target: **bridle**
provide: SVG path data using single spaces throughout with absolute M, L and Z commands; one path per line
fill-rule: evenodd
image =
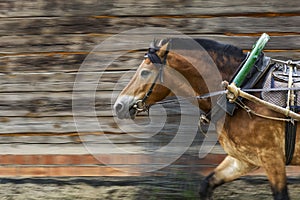
M 163 69 L 166 64 L 167 58 L 169 52 L 170 46 L 170 42 L 172 41 L 168 41 L 165 54 L 162 60 L 157 54 L 157 52 L 160 48 L 154 46 L 149 48 L 147 53 L 145 54 L 144 59 L 149 58 L 152 63 L 158 68 L 158 73 L 155 78 L 152 84 L 147 92 L 143 98 L 135 102 L 132 107 L 134 109 L 138 112 L 148 111 L 148 107 L 145 102 L 149 97 L 152 94 L 154 86 L 155 86 L 158 80 L 159 79 L 162 84 L 163 82 Z

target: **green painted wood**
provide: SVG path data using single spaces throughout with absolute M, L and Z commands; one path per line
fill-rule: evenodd
M 263 33 L 254 45 L 246 61 L 236 76 L 235 76 L 233 81 L 232 82 L 239 88 L 251 70 L 253 66 L 257 60 L 258 57 L 263 50 L 270 38 L 268 34 L 264 33 Z

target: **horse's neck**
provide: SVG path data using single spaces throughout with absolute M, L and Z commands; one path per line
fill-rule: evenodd
M 221 75 L 223 80 L 225 80 L 230 81 L 236 73 L 239 68 L 240 64 L 242 63 L 246 56 L 246 54 L 236 55 L 229 55 L 223 54 L 219 52 L 209 52 L 210 55 L 214 61 Z
M 183 50 L 184 51 L 177 50 L 177 53 L 170 53 L 172 58 L 172 67 L 179 71 L 188 81 L 194 90 L 190 90 L 189 92 L 194 91 L 197 96 L 202 94 L 220 89 L 221 81 L 225 80 L 230 81 L 238 70 L 240 63 L 244 60 L 246 55 L 242 53 L 238 53 L 233 55 L 216 50 L 217 51 L 205 51 L 201 52 L 197 51 L 196 52 Z M 181 81 L 179 86 L 182 84 Z
M 234 55 L 223 54 L 217 53 L 209 53 L 212 59 L 217 67 L 217 70 L 212 70 L 212 72 L 204 74 L 202 74 L 202 77 L 207 77 L 204 80 L 208 90 L 204 92 L 210 92 L 222 90 L 221 83 L 223 81 L 231 81 L 234 77 L 238 70 L 240 65 L 246 57 L 246 54 Z M 201 105 L 201 109 L 205 112 L 207 112 L 211 110 L 211 103 L 210 99 L 202 99 L 204 100 L 199 100 L 199 105 Z M 203 91 L 200 91 L 199 94 L 201 95 Z M 203 83 L 201 88 L 205 87 L 204 86 Z M 214 98 L 216 97 L 211 97 Z
M 176 50 L 178 51 L 175 53 L 168 53 L 171 55 L 169 56 L 171 63 L 168 63 L 184 76 L 187 82 L 179 81 L 173 76 L 171 80 L 174 87 L 180 91 L 178 94 L 181 94 L 185 97 L 198 95 L 202 95 L 209 92 L 218 91 L 221 89 L 221 82 L 224 80 L 230 81 L 238 69 L 239 66 L 245 57 L 243 53 L 235 55 L 231 55 L 220 52 L 203 52 L 195 51 L 197 52 L 183 50 L 183 51 Z M 198 105 L 201 105 L 201 109 L 206 112 L 211 109 L 210 100 L 208 99 L 201 99 Z

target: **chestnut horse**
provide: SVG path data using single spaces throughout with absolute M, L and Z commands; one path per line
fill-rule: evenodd
M 134 118 L 137 112 L 145 109 L 163 99 L 174 94 L 168 87 L 162 86 L 167 84 L 178 90 L 177 93 L 192 97 L 202 95 L 209 92 L 207 82 L 203 79 L 210 79 L 209 84 L 215 84 L 214 88 L 218 88 L 220 83 L 215 76 L 218 76 L 210 70 L 207 57 L 208 55 L 212 59 L 221 75 L 222 80 L 231 80 L 239 68 L 240 64 L 246 58 L 246 54 L 239 48 L 232 45 L 225 45 L 212 40 L 198 39 L 194 40 L 205 49 L 199 51 L 199 55 L 197 61 L 201 67 L 200 71 L 195 69 L 192 63 L 178 53 L 169 48 L 174 46 L 177 41 L 183 43 L 189 39 L 176 39 L 168 40 L 166 39 L 151 47 L 129 83 L 120 94 L 115 103 L 114 110 L 119 118 Z M 274 199 L 289 199 L 287 185 L 285 147 L 285 122 L 268 119 L 257 116 L 251 116 L 243 109 L 236 109 L 233 116 L 226 114 L 225 119 L 221 124 L 218 120 L 215 124 L 219 142 L 222 146 L 228 155 L 216 169 L 202 181 L 199 192 L 201 199 L 212 199 L 213 190 L 224 183 L 232 181 L 260 167 L 264 168 L 270 183 Z M 284 117 L 264 107 L 244 100 L 243 103 L 259 114 L 274 117 Z M 300 165 L 300 139 L 298 130 L 293 160 L 289 163 L 292 165 Z M 208 113 L 212 108 L 211 98 L 205 99 L 197 99 L 197 106 L 203 111 Z M 189 83 L 178 81 L 171 70 L 174 70 L 183 76 Z M 202 54 L 201 51 L 207 52 L 209 54 Z M 185 51 L 189 51 L 189 48 L 183 49 Z M 158 67 L 161 65 L 166 67 Z M 163 81 L 164 84 L 159 84 Z

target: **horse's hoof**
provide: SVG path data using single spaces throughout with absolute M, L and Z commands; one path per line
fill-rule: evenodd
M 211 197 L 205 196 L 201 196 L 200 194 L 200 200 L 213 200 L 213 198 Z
M 212 200 L 213 199 L 211 194 L 206 190 L 202 188 L 200 188 L 199 192 L 200 200 Z

